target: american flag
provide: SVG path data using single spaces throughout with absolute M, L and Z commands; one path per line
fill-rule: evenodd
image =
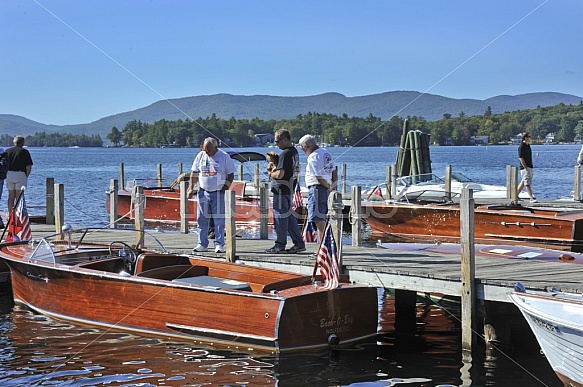
M 306 220 L 306 222 L 304 225 L 303 231 L 302 235 L 305 242 L 317 242 L 317 231 L 316 227 L 314 223 Z
M 16 241 L 29 240 L 32 238 L 30 223 L 25 201 L 24 193 L 23 192 L 17 205 L 14 209 L 7 226 L 8 230 L 6 240 L 8 242 Z
M 328 289 L 336 289 L 339 285 L 339 269 L 337 247 L 334 238 L 331 225 L 328 225 L 324 234 L 324 237 L 319 249 L 317 257 L 317 262 L 320 266 L 320 273 L 325 280 L 323 288 Z
M 299 181 L 297 181 L 293 198 L 292 209 L 295 210 L 302 207 L 303 205 L 303 199 L 300 187 Z

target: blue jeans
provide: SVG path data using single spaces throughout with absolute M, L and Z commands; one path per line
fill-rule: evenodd
M 292 196 L 287 194 L 278 193 L 274 193 L 273 198 L 273 209 L 276 234 L 277 235 L 275 245 L 281 249 L 285 249 L 288 233 L 291 238 L 294 246 L 301 248 L 305 248 L 305 242 L 304 242 L 294 213 L 292 209 Z
M 199 188 L 197 195 L 198 202 L 197 207 L 197 222 L 198 244 L 208 248 L 209 241 L 208 238 L 210 217 L 212 217 L 214 221 L 215 239 L 215 247 L 219 246 L 224 247 L 225 243 L 224 237 L 225 227 L 225 195 L 219 191 L 209 192 Z

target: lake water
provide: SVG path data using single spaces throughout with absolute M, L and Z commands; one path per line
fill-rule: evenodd
M 423 386 L 503 386 L 526 385 L 560 386 L 561 384 L 535 345 L 513 348 L 500 348 L 490 353 L 478 350 L 471 361 L 463 359 L 460 347 L 459 307 L 455 305 L 439 306 L 429 300 L 417 303 L 417 334 L 410 336 L 397 335 L 394 330 L 394 305 L 392 295 L 379 293 L 379 333 L 377 342 L 321 354 L 306 353 L 282 356 L 266 356 L 200 347 L 193 344 L 74 325 L 40 316 L 12 305 L 10 296 L 0 294 L 0 386 L 309 386 L 366 386 L 375 387 L 400 385 Z M 31 213 L 42 213 L 45 200 L 45 178 L 51 177 L 65 186 L 65 222 L 97 227 L 107 225 L 105 195 L 111 179 L 119 179 L 119 164 L 124 162 L 126 180 L 156 177 L 156 164 L 162 163 L 164 175 L 171 179 L 176 178 L 179 162 L 189 171 L 196 149 L 95 149 L 31 148 L 34 166 L 26 196 Z M 484 146 L 480 147 L 432 147 L 433 172 L 441 176 L 447 164 L 479 182 L 505 185 L 506 164 L 517 165 L 517 146 Z M 533 150 L 535 172 L 533 191 L 540 200 L 569 196 L 573 188 L 573 170 L 580 145 L 534 145 Z M 385 180 L 385 167 L 395 162 L 398 148 L 330 148 L 337 164 L 347 164 L 347 185 L 373 186 Z M 0 209 L 7 210 L 4 197 Z M 301 161 L 305 166 L 305 157 L 300 151 Z M 525 325 L 523 335 L 531 335 Z M 265 152 L 265 148 L 246 149 Z M 245 171 L 251 176 L 252 168 Z

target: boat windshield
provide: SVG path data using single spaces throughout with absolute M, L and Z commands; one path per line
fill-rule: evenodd
M 41 239 L 28 259 L 56 263 L 55 255 L 64 251 L 74 250 L 78 250 L 82 249 L 84 243 L 90 243 L 94 246 L 101 245 L 105 247 L 122 244 L 134 248 L 140 240 L 140 247 L 155 251 L 167 253 L 168 251 L 160 241 L 150 233 L 146 231 L 138 231 L 130 229 L 110 229 L 64 226 L 62 232 L 57 234 L 51 235 Z
M 443 184 L 445 184 L 445 180 L 432 173 L 427 174 L 413 175 L 397 178 L 397 186 L 405 186 L 407 187 L 415 185 Z

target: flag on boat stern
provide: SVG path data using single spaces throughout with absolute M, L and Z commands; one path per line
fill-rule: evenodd
M 299 181 L 299 180 L 296 183 L 296 185 L 295 190 L 293 198 L 292 208 L 294 211 L 299 208 L 303 207 L 303 198 L 301 192 Z
M 331 225 L 328 225 L 324 234 L 323 240 L 320 246 L 317 256 L 317 262 L 320 266 L 320 273 L 325 280 L 324 285 L 324 289 L 336 289 L 339 285 L 339 270 L 337 246 L 334 238 Z
M 314 222 L 311 222 L 306 220 L 304 226 L 302 235 L 305 242 L 317 242 L 317 231 Z
M 8 242 L 29 240 L 32 239 L 31 228 L 28 214 L 25 201 L 24 193 L 23 192 L 17 205 L 14 209 L 10 217 L 7 227 L 7 234 L 6 241 Z

